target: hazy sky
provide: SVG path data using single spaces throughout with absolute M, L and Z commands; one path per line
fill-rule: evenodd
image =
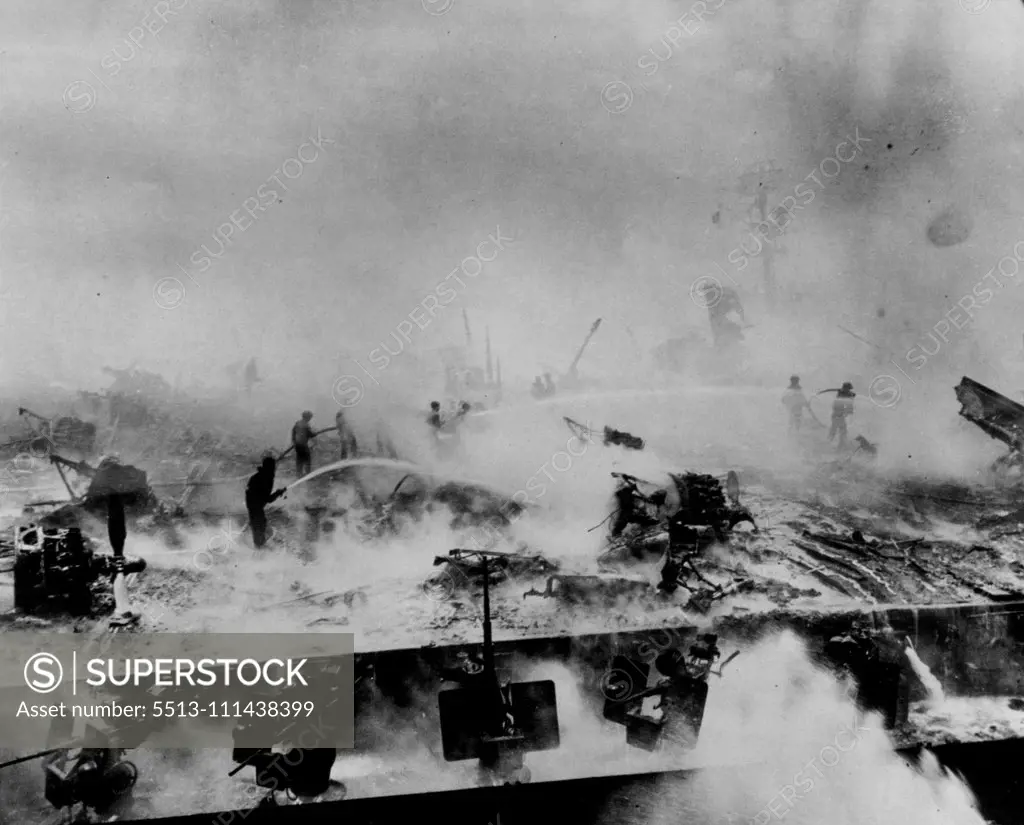
M 365 360 L 439 283 L 498 228 L 513 240 L 463 289 L 426 329 L 409 334 L 418 349 L 462 338 L 462 308 L 478 328 L 487 323 L 508 370 L 537 371 L 542 360 L 563 369 L 595 316 L 608 319 L 593 355 L 622 365 L 660 340 L 707 327 L 704 315 L 687 296 L 692 280 L 722 264 L 745 235 L 750 199 L 737 191 L 739 175 L 768 158 L 779 168 L 775 205 L 857 130 L 872 142 L 791 222 L 776 269 L 787 290 L 807 294 L 780 322 L 832 328 L 841 315 L 875 337 L 920 338 L 958 296 L 1024 238 L 1017 182 L 1021 169 L 1020 49 L 1024 7 L 1009 0 L 975 0 L 839 2 L 727 0 L 700 24 L 687 11 L 690 3 L 534 2 L 274 2 L 47 2 L 8 0 L 1 11 L 3 82 L 0 141 L 3 163 L 3 370 L 84 380 L 88 364 L 140 365 L 201 376 L 255 353 L 278 378 L 330 381 L 342 351 Z M 923 239 L 929 219 L 951 202 L 972 214 L 976 230 L 967 244 L 938 251 Z M 234 214 L 244 226 L 205 271 L 189 262 L 221 249 L 213 234 Z M 751 306 L 758 308 L 759 261 L 735 276 Z M 821 344 L 822 352 L 864 359 L 858 345 L 839 333 Z M 632 104 L 620 112 L 613 92 L 601 92 L 613 80 L 631 84 Z M 185 287 L 184 301 L 170 309 L 157 305 L 176 297 L 174 278 Z M 243 206 L 254 199 L 266 209 L 252 222 Z M 688 32 L 672 33 L 673 20 L 686 15 Z

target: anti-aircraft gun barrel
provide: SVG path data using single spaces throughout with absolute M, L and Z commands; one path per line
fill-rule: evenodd
M 63 747 L 53 748 L 37 752 L 0 763 L 0 769 L 9 767 L 36 759 L 43 758 L 75 746 L 73 743 Z

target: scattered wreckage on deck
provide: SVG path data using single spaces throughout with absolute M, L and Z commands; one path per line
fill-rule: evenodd
M 681 587 L 689 592 L 689 607 L 706 613 L 714 602 L 752 585 L 745 576 L 735 576 L 727 584 L 717 584 L 702 574 L 696 563 L 703 551 L 715 543 L 727 543 L 734 526 L 746 521 L 757 531 L 751 512 L 739 503 L 740 488 L 738 475 L 730 470 L 725 483 L 710 475 L 691 473 L 669 474 L 670 486 L 645 493 L 639 488 L 658 486 L 625 473 L 611 473 L 619 484 L 615 496 L 617 508 L 606 520 L 613 520 L 609 533 L 609 547 L 599 555 L 597 572 L 568 572 L 541 556 L 524 552 L 525 547 L 514 553 L 479 550 L 454 549 L 445 557 L 435 557 L 434 565 L 444 567 L 423 584 L 425 593 L 446 600 L 457 590 L 479 585 L 486 561 L 490 560 L 490 585 L 509 579 L 535 580 L 547 576 L 545 589 L 529 588 L 524 597 L 555 598 L 566 604 L 596 604 L 611 606 L 633 598 L 672 594 Z M 641 560 L 650 550 L 662 555 L 661 582 L 655 586 L 648 577 L 623 571 L 617 563 Z M 566 418 L 571 428 L 583 426 Z
M 495 585 L 513 578 L 537 576 L 556 571 L 559 566 L 537 554 L 513 553 L 490 550 L 452 549 L 446 556 L 436 556 L 433 565 L 442 568 L 424 584 L 423 589 L 432 598 L 448 598 L 459 588 L 466 586 L 482 586 L 486 575 L 489 585 Z
M 644 449 L 645 443 L 643 439 L 626 432 L 617 430 L 608 426 L 604 426 L 602 436 L 602 442 L 604 446 L 621 446 L 625 448 L 639 451 Z M 584 442 L 595 442 L 596 431 L 587 426 L 568 417 L 562 418 L 576 438 Z
M 85 421 L 73 415 L 48 418 L 24 407 L 19 407 L 18 414 L 28 422 L 33 434 L 8 442 L 5 446 L 17 446 L 26 448 L 22 451 L 35 455 L 46 455 L 53 451 L 64 449 L 87 455 L 91 454 L 94 450 L 97 432 L 97 427 L 95 423 Z
M 148 516 L 160 523 L 175 515 L 184 515 L 178 502 L 163 501 L 158 498 L 149 484 L 147 473 L 139 468 L 122 463 L 116 456 L 103 456 L 95 467 L 84 461 L 75 461 L 52 452 L 48 458 L 59 474 L 68 492 L 69 500 L 28 504 L 25 508 L 26 514 L 34 514 L 40 508 L 57 506 L 38 518 L 42 524 L 55 527 L 81 527 L 83 519 L 90 516 L 99 519 L 106 518 L 110 496 L 117 496 L 124 506 L 126 514 L 133 522 Z M 85 492 L 77 493 L 68 478 L 66 470 L 73 471 L 79 476 L 89 480 Z
M 486 529 L 489 534 L 501 534 L 522 512 L 525 507 L 484 483 L 468 480 L 440 478 L 429 471 L 411 463 L 396 460 L 367 458 L 346 462 L 350 466 L 339 468 L 336 472 L 345 474 L 361 506 L 358 511 L 362 514 L 356 528 L 366 539 L 375 539 L 399 533 L 407 523 L 414 523 L 441 512 L 450 513 L 449 526 L 452 530 Z M 329 520 L 346 518 L 350 510 L 347 506 L 327 507 L 314 502 L 306 507 L 307 512 L 320 511 Z M 401 478 L 392 486 L 388 486 L 388 471 L 401 471 Z M 325 492 L 322 488 L 313 496 L 322 500 Z M 375 476 L 368 474 L 364 470 L 374 470 Z
M 743 577 L 734 578 L 728 585 L 716 584 L 702 574 L 697 564 L 705 550 L 715 544 L 727 544 L 734 527 L 746 521 L 756 532 L 757 526 L 750 511 L 740 503 L 740 482 L 736 471 L 729 471 L 724 487 L 720 479 L 708 474 L 692 473 L 669 473 L 670 485 L 661 486 L 625 473 L 612 473 L 619 483 L 615 495 L 617 509 L 608 517 L 612 521 L 608 538 L 608 547 L 598 558 L 599 565 L 606 567 L 631 560 L 639 560 L 652 551 L 662 555 L 661 580 L 657 586 L 659 592 L 670 596 L 681 587 L 690 594 L 688 607 L 706 613 L 715 601 L 750 586 L 751 582 Z M 642 488 L 655 488 L 652 492 L 644 492 Z

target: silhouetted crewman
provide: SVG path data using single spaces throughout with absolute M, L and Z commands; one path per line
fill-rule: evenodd
M 450 451 L 458 449 L 461 442 L 460 433 L 460 429 L 463 425 L 472 408 L 468 402 L 463 401 L 459 403 L 458 410 L 444 421 L 441 430 L 450 437 L 447 446 Z
M 428 415 L 426 421 L 435 434 L 440 431 L 442 424 L 442 419 L 440 407 L 440 403 L 436 401 L 432 401 L 430 404 L 430 408 L 431 412 Z
M 706 303 L 710 323 L 716 347 L 720 348 L 742 341 L 744 337 L 742 331 L 747 322 L 744 311 L 737 292 L 731 288 L 708 282 L 702 288 L 703 299 Z M 733 319 L 738 317 L 739 321 Z
M 341 442 L 340 455 L 340 459 L 344 460 L 356 457 L 357 447 L 355 436 L 345 419 L 343 410 L 339 409 L 335 416 L 335 420 L 338 436 Z
M 787 408 L 789 415 L 789 428 L 790 432 L 800 431 L 804 409 L 810 410 L 810 405 L 800 385 L 800 377 L 793 375 L 790 379 L 790 384 L 783 396 L 782 403 Z
M 250 358 L 245 366 L 243 374 L 243 384 L 247 396 L 251 396 L 252 390 L 256 383 L 261 381 L 258 374 L 255 358 Z
M 307 410 L 303 412 L 300 420 L 293 426 L 292 435 L 292 443 L 296 456 L 296 465 L 297 477 L 301 478 L 310 472 L 312 463 L 311 454 L 311 441 L 314 435 L 310 422 L 313 416 L 312 412 Z
M 645 497 L 640 491 L 635 481 L 628 478 L 621 478 L 619 486 L 615 493 L 616 502 L 618 506 L 611 530 L 611 537 L 615 538 L 622 535 L 626 528 L 631 524 L 635 524 L 641 527 L 649 527 L 657 523 L 657 519 L 651 517 L 644 504 L 652 504 L 657 508 L 663 507 L 666 499 L 665 491 L 657 491 L 649 498 Z M 634 548 L 634 554 L 639 553 L 639 548 Z
M 256 548 L 262 548 L 266 542 L 267 521 L 265 511 L 266 506 L 281 497 L 285 492 L 284 488 L 273 491 L 275 477 L 276 463 L 274 458 L 267 456 L 263 460 L 261 466 L 250 478 L 247 484 L 245 495 L 246 506 L 253 537 L 253 543 Z

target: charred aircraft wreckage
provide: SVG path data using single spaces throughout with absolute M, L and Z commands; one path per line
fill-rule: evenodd
M 367 456 L 334 464 L 288 487 L 308 490 L 271 516 L 277 527 L 312 542 L 351 516 L 324 492 L 333 482 L 349 488 L 366 516 L 355 527 L 369 541 L 401 531 L 407 522 L 450 511 L 451 528 L 487 538 L 434 557 L 434 575 L 417 582 L 442 615 L 468 602 L 479 607 L 466 638 L 436 644 L 355 648 L 355 753 L 389 754 L 412 732 L 433 753 L 432 773 L 449 770 L 440 763 L 476 764 L 476 778 L 461 789 L 399 795 L 350 794 L 331 774 L 344 753 L 330 747 L 304 747 L 288 721 L 266 725 L 266 748 L 236 746 L 224 767 L 225 783 L 245 780 L 260 790 L 260 799 L 190 810 L 228 823 L 232 806 L 253 822 L 351 820 L 370 823 L 391 817 L 436 813 L 456 822 L 551 822 L 570 800 L 588 810 L 604 803 L 608 780 L 534 782 L 542 753 L 568 751 L 562 685 L 538 672 L 537 663 L 563 665 L 577 675 L 583 704 L 620 732 L 622 747 L 670 755 L 663 772 L 705 769 L 699 749 L 709 692 L 734 659 L 772 629 L 764 618 L 740 613 L 707 618 L 711 608 L 752 583 L 743 566 L 723 566 L 719 558 L 743 551 L 763 534 L 742 496 L 740 473 L 672 472 L 657 480 L 621 472 L 612 473 L 605 542 L 590 570 L 571 571 L 521 542 L 509 551 L 495 546 L 525 509 L 485 485 L 439 477 L 406 462 Z M 965 697 L 1006 693 L 997 671 L 1007 658 L 1024 667 L 1024 594 L 977 597 L 938 607 L 846 603 L 842 608 L 771 619 L 799 631 L 815 661 L 848 685 L 862 711 L 878 713 L 900 748 L 918 748 L 922 740 L 912 708 L 933 689 L 932 680 Z M 16 610 L 23 613 L 96 612 L 99 581 L 144 570 L 144 561 L 119 553 L 120 507 L 131 530 L 165 530 L 188 518 L 191 498 L 159 499 L 144 472 L 111 458 L 91 463 L 49 451 L 49 459 L 61 473 L 72 499 L 45 513 L 33 507 L 17 525 L 14 541 Z M 108 748 L 85 748 L 70 735 L 47 750 L 13 759 L 0 767 L 40 759 L 45 801 L 78 822 L 140 821 L 150 816 L 139 779 L 155 768 L 143 749 L 128 759 L 117 727 L 107 726 Z M 552 611 L 594 609 L 609 617 L 613 605 L 660 605 L 674 609 L 676 618 L 642 630 L 516 634 L 496 639 L 494 589 L 521 592 L 524 596 L 556 598 Z M 792 532 L 792 548 L 806 549 L 822 582 L 856 578 L 874 596 L 882 565 L 900 559 L 915 588 L 940 584 L 915 557 L 923 541 L 876 540 L 806 531 Z M 1005 480 L 1020 471 L 1024 408 L 966 377 L 957 390 L 962 416 L 1011 450 L 995 468 Z M 597 432 L 566 418 L 573 433 L 611 448 L 642 452 L 644 439 L 609 427 Z M 114 557 L 101 552 L 102 540 L 88 537 L 105 518 Z M 355 473 L 359 470 L 395 475 L 371 485 Z M 77 494 L 67 472 L 88 481 Z M 322 673 L 339 673 L 337 662 L 325 661 Z M 193 491 L 204 481 L 199 472 L 190 475 Z M 652 565 L 658 579 L 634 573 Z
M 526 590 L 524 597 L 556 598 L 568 603 L 613 603 L 625 596 L 646 596 L 658 593 L 669 597 L 681 588 L 690 593 L 689 607 L 706 613 L 713 602 L 747 585 L 741 579 L 726 587 L 713 583 L 701 574 L 698 564 L 703 552 L 715 544 L 726 544 L 733 529 L 744 522 L 757 529 L 751 512 L 740 504 L 740 482 L 736 471 L 729 471 L 724 482 L 710 475 L 686 472 L 667 474 L 671 484 L 666 489 L 626 473 L 612 473 L 615 508 L 604 523 L 610 523 L 606 549 L 597 556 L 598 572 L 575 574 L 559 570 L 558 564 L 521 546 L 517 552 L 503 552 L 483 547 L 454 549 L 446 556 L 435 557 L 434 565 L 442 568 L 423 585 L 427 593 L 447 593 L 481 583 L 486 568 L 492 584 L 511 579 L 532 579 L 548 574 L 545 590 Z M 627 575 L 622 568 L 632 560 L 641 560 L 652 553 L 662 557 L 660 582 L 653 591 L 646 577 Z M 600 443 L 630 450 L 643 450 L 643 438 L 604 426 Z M 564 419 L 575 436 L 586 441 L 596 441 L 598 434 L 571 418 Z M 518 518 L 518 507 L 511 519 Z

